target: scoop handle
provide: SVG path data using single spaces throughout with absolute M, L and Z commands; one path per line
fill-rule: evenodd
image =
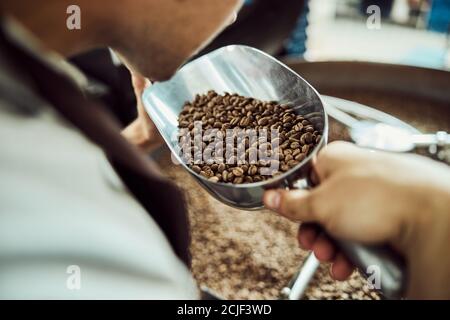
M 403 257 L 389 246 L 385 245 L 373 245 L 369 246 L 347 241 L 335 240 L 339 248 L 347 257 L 360 271 L 374 288 L 378 290 L 388 299 L 399 299 L 403 297 L 406 281 L 406 264 Z

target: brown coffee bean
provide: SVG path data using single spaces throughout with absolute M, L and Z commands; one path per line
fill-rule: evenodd
M 304 126 L 300 123 L 299 123 L 295 125 L 294 124 L 293 129 L 297 132 L 298 132 L 302 131 L 303 127 Z
M 256 175 L 258 171 L 258 167 L 256 165 L 252 165 L 248 170 L 248 174 L 252 176 Z
M 263 126 L 267 125 L 269 122 L 269 118 L 267 117 L 263 117 L 265 118 L 260 118 L 262 119 L 258 120 L 258 125 Z
M 281 149 L 285 149 L 288 148 L 289 144 L 290 146 L 290 143 L 287 139 L 287 141 L 284 141 L 280 146 Z
M 228 182 L 228 171 L 226 170 L 225 169 L 222 173 L 222 178 L 224 182 Z
M 319 143 L 322 137 L 321 135 L 317 135 L 315 142 L 317 145 Z
M 245 183 L 253 183 L 253 178 L 250 176 L 246 176 L 244 179 Z
M 220 174 L 221 173 L 226 169 L 226 165 L 224 163 L 220 163 L 218 166 L 217 170 Z
M 263 181 L 263 178 L 261 176 L 257 175 L 253 176 L 252 178 L 254 182 L 258 182 Z
M 238 117 L 234 117 L 236 118 L 231 119 L 230 124 L 233 126 L 237 125 L 240 121 L 242 119 Z
M 302 145 L 306 144 L 310 144 L 312 141 L 312 134 L 310 132 L 306 132 L 308 133 L 305 133 L 301 136 L 300 141 Z
M 244 172 L 244 170 L 242 168 L 238 167 L 232 169 L 232 174 L 233 172 L 234 176 L 239 177 L 243 176 Z
M 216 176 L 212 176 L 214 177 L 210 177 L 208 180 L 212 182 L 218 182 L 221 180 Z
M 179 142 L 184 151 L 189 153 L 180 155 L 194 172 L 214 182 L 233 183 L 249 183 L 263 181 L 287 171 L 305 158 L 310 151 L 321 139 L 320 132 L 307 120 L 288 104 L 281 105 L 274 101 L 265 102 L 252 98 L 243 97 L 237 94 L 225 93 L 221 95 L 211 90 L 204 95 L 197 94 L 192 102 L 185 102 L 179 116 L 179 127 L 188 130 L 191 140 L 182 137 Z M 247 135 L 251 130 L 260 135 L 263 129 L 270 135 L 272 130 L 276 130 L 278 136 L 268 141 L 262 136 L 256 136 L 250 141 L 249 137 L 236 139 L 241 133 L 242 128 Z M 271 170 L 271 175 L 259 175 L 263 167 Z M 209 129 L 216 130 L 207 135 L 200 135 Z M 277 160 L 261 158 L 275 156 Z M 232 136 L 228 134 L 231 128 Z
M 309 145 L 303 145 L 301 150 L 303 154 L 304 152 L 306 155 L 309 151 L 310 147 Z
M 296 155 L 294 159 L 297 161 L 301 162 L 302 161 L 306 158 L 306 155 L 303 153 L 298 154 L 297 157 Z
M 300 143 L 298 142 L 292 142 L 290 145 L 290 146 L 292 149 L 296 149 L 300 147 Z
M 295 160 L 291 160 L 286 164 L 290 167 L 293 167 L 299 163 L 299 162 Z
M 240 184 L 244 182 L 244 177 L 236 177 L 235 179 L 234 177 L 233 183 L 236 184 Z
M 248 117 L 243 117 L 240 122 L 239 125 L 242 127 L 247 127 L 250 123 L 250 118 Z

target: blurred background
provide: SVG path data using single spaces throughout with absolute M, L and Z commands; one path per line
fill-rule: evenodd
M 449 36 L 450 24 L 450 0 L 295 0 L 276 1 L 268 0 L 247 0 L 236 24 L 229 28 L 210 48 L 214 48 L 229 43 L 246 43 L 262 49 L 274 55 L 295 58 L 303 58 L 308 61 L 343 60 L 353 60 L 392 63 L 443 69 L 450 69 L 450 40 Z M 381 21 L 378 29 L 367 25 L 373 20 L 368 21 L 373 14 L 369 6 L 378 5 Z

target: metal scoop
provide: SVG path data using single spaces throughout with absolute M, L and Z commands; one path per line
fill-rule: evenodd
M 376 149 L 384 150 L 394 152 L 407 152 L 419 147 L 429 147 L 434 145 L 444 147 L 450 145 L 450 136 L 444 131 L 439 131 L 435 134 L 412 134 L 403 128 L 393 126 L 383 123 L 376 123 L 369 121 L 361 121 L 351 129 L 351 137 L 359 146 Z
M 216 50 L 185 65 L 169 81 L 157 83 L 146 89 L 143 95 L 143 101 L 146 109 L 176 159 L 207 191 L 219 200 L 233 207 L 246 210 L 255 210 L 263 207 L 262 197 L 265 190 L 273 188 L 281 188 L 310 187 L 310 175 L 312 162 L 321 148 L 326 145 L 328 132 L 328 121 L 321 98 L 315 89 L 301 77 L 286 66 L 272 57 L 256 49 L 247 46 L 233 45 Z M 178 116 L 185 102 L 193 100 L 196 94 L 206 92 L 212 89 L 219 93 L 228 92 L 256 98 L 267 101 L 276 101 L 293 105 L 296 113 L 300 114 L 313 123 L 316 129 L 322 132 L 322 138 L 316 147 L 306 159 L 287 172 L 269 180 L 256 183 L 238 185 L 212 182 L 192 171 L 179 157 L 178 134 Z M 345 242 L 337 241 L 349 258 L 364 272 L 370 264 L 378 264 L 381 289 L 391 297 L 399 297 L 403 288 L 403 265 L 401 259 L 391 251 L 384 247 L 366 247 Z

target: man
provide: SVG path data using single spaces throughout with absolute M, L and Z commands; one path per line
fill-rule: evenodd
M 110 46 L 119 54 L 133 72 L 138 101 L 145 82 L 141 73 L 152 80 L 164 80 L 171 76 L 179 66 L 233 20 L 240 5 L 240 0 L 195 0 L 189 1 L 167 0 L 101 1 L 80 0 L 76 2 L 81 11 L 81 30 L 70 30 L 66 27 L 67 9 L 72 2 L 59 0 L 39 1 L 1 1 L 0 58 L 0 177 L 0 298 L 83 298 L 198 299 L 197 289 L 189 272 L 188 229 L 184 202 L 178 190 L 168 181 L 159 175 L 154 165 L 121 137 L 119 127 L 103 107 L 86 99 L 81 92 L 86 83 L 84 76 L 59 55 L 68 56 L 98 47 Z M 137 118 L 122 134 L 132 142 L 146 148 L 151 146 L 155 136 L 153 126 L 139 105 Z

